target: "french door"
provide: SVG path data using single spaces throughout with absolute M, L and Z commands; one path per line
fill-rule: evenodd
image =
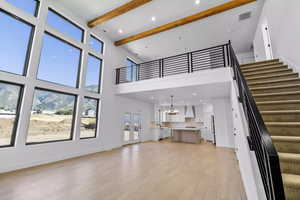
M 124 118 L 123 137 L 123 145 L 136 143 L 140 142 L 141 126 L 141 115 L 137 113 L 131 113 L 127 112 L 126 114 L 125 112 Z

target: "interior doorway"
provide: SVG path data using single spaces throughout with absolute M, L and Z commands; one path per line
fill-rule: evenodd
M 266 56 L 266 59 L 269 60 L 273 59 L 273 55 L 271 42 L 270 31 L 269 27 L 267 23 L 266 23 L 262 25 L 262 29 L 264 44 Z
M 132 113 L 128 112 L 124 114 L 124 118 L 123 133 L 123 143 L 124 145 L 136 143 L 140 142 L 141 128 L 141 115 L 138 113 Z

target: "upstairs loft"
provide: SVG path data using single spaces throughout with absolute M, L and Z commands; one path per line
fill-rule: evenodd
M 207 69 L 212 69 L 225 67 L 229 66 L 230 62 L 229 53 L 229 43 L 204 49 L 186 53 L 160 59 L 138 64 L 131 63 L 130 65 L 116 69 L 116 85 L 120 84 L 151 79 L 162 78 L 174 75 L 197 72 Z

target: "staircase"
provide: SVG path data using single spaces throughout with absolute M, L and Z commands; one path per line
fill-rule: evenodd
M 256 103 L 274 143 L 275 147 L 278 152 L 286 199 L 289 200 L 300 200 L 300 80 L 299 75 L 278 59 L 266 61 L 246 64 L 240 66 L 242 72 L 252 93 Z

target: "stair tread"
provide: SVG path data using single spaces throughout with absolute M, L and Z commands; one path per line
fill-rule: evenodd
M 289 142 L 300 142 L 300 137 L 296 136 L 271 136 L 272 140 L 274 141 Z
M 254 64 L 246 66 L 240 66 L 242 70 L 255 69 L 263 68 L 265 67 L 279 65 L 283 65 L 283 63 L 278 61 L 274 62 L 264 63 L 258 64 Z
M 294 153 L 286 153 L 278 152 L 278 153 L 280 160 L 285 161 L 291 161 L 300 162 L 300 154 Z
M 287 92 L 283 92 L 273 93 L 259 94 L 255 94 L 252 96 L 257 97 L 272 96 L 291 95 L 300 94 L 300 91 L 289 91 Z
M 289 78 L 285 79 L 275 80 L 259 81 L 250 83 L 247 84 L 250 85 L 260 84 L 269 83 L 276 83 L 289 81 L 300 80 L 300 78 Z
M 285 186 L 295 188 L 300 188 L 300 175 L 292 174 L 283 173 L 282 175 L 283 181 Z
M 286 85 L 270 86 L 260 87 L 254 87 L 249 89 L 252 90 L 258 90 L 273 89 L 279 89 L 284 88 L 299 87 L 300 85 L 300 84 L 292 84 L 294 85 L 290 84 L 286 84 Z
M 250 78 L 246 78 L 247 81 L 249 81 L 257 79 L 272 78 L 291 75 L 296 75 L 299 73 L 292 72 L 288 72 L 290 73 L 285 73 L 274 75 L 265 76 L 261 76 Z
M 260 111 L 262 115 L 263 114 L 300 114 L 300 110 L 272 110 L 268 111 Z
M 241 64 L 241 66 L 245 66 L 254 64 L 258 64 L 272 62 L 279 61 L 278 57 L 277 59 L 273 59 L 261 61 L 248 63 L 244 64 Z
M 270 101 L 256 102 L 257 105 L 261 105 L 276 104 L 288 104 L 299 103 L 300 105 L 300 100 L 280 100 L 276 101 Z
M 269 70 L 279 68 L 283 68 L 283 66 L 286 70 L 288 67 L 288 65 L 284 65 L 283 63 L 277 63 L 279 64 L 270 65 L 266 65 L 259 68 L 250 68 L 246 69 L 248 68 L 245 69 L 241 68 L 241 71 L 244 73 L 257 72 Z
M 244 76 L 250 76 L 262 74 L 272 73 L 281 72 L 287 71 L 291 71 L 292 69 L 287 68 L 285 69 L 280 69 L 272 70 L 268 70 L 261 72 L 243 72 Z
M 300 122 L 265 122 L 266 125 L 273 126 L 300 126 Z

